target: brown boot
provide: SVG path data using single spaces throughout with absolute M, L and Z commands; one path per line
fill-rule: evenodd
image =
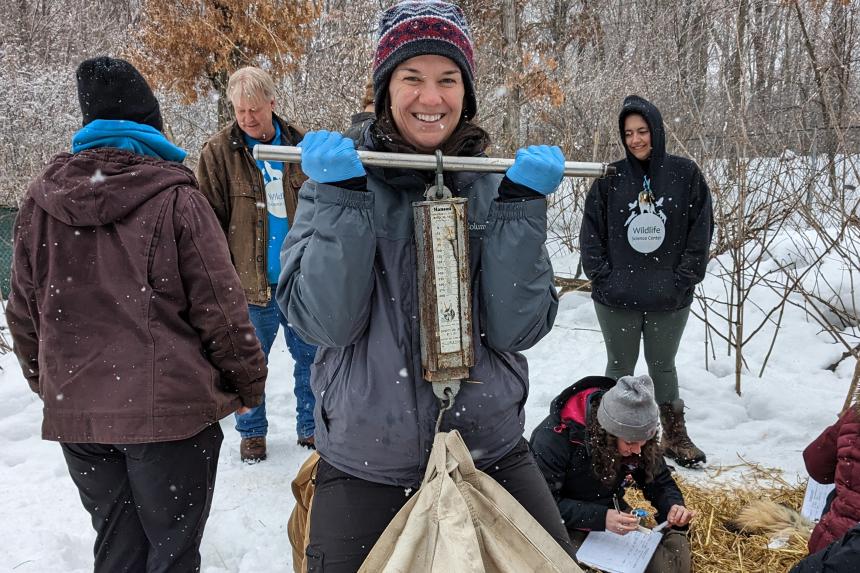
M 305 447 L 311 450 L 315 450 L 315 440 L 313 435 L 307 437 L 298 439 L 297 444 L 303 447 Z
M 242 438 L 240 445 L 240 457 L 243 462 L 254 463 L 265 460 L 267 456 L 266 447 L 266 438 L 263 436 L 258 437 Z
M 663 443 L 665 455 L 673 459 L 683 467 L 692 467 L 706 462 L 706 454 L 694 444 L 688 435 L 685 423 L 683 400 L 678 399 L 671 402 L 660 404 L 659 407 L 663 430 Z

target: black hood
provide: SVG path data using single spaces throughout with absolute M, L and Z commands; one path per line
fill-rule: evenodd
M 643 116 L 650 128 L 652 149 L 650 160 L 655 163 L 660 164 L 666 153 L 666 142 L 664 125 L 659 109 L 646 99 L 636 95 L 626 96 L 619 115 L 619 133 L 628 161 L 636 163 L 636 158 L 626 147 L 624 133 L 624 122 L 626 117 L 633 113 Z
M 551 402 L 550 409 L 550 415 L 559 416 L 562 409 L 569 399 L 574 395 L 585 390 L 592 388 L 598 388 L 602 390 L 607 390 L 616 384 L 615 380 L 605 376 L 588 376 L 579 380 L 564 390 Z

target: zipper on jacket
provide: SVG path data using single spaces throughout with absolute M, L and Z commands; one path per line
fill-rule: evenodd
M 242 144 L 243 152 L 250 161 L 250 164 L 257 175 L 260 185 L 259 189 L 262 196 L 262 201 L 257 201 L 256 204 L 258 213 L 261 209 L 260 206 L 261 202 L 263 214 L 258 220 L 258 226 L 262 222 L 262 234 L 257 237 L 263 237 L 264 241 L 262 248 L 262 277 L 265 285 L 266 301 L 266 305 L 270 302 L 272 295 L 268 279 L 268 207 L 265 188 L 265 183 L 262 173 L 256 163 L 249 151 L 247 145 Z M 258 266 L 258 274 L 260 269 Z M 255 257 L 255 263 L 257 262 Z

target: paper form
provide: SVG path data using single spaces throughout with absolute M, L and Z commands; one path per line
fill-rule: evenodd
M 810 477 L 807 485 L 801 510 L 801 515 L 815 522 L 819 521 L 822 515 L 828 495 L 835 488 L 835 484 L 821 484 Z
M 662 538 L 662 534 L 658 533 L 645 534 L 637 531 L 631 532 L 626 535 L 620 535 L 609 532 L 592 531 L 588 535 L 576 554 L 576 558 L 583 563 L 602 570 L 608 573 L 643 573 L 651 559 Z

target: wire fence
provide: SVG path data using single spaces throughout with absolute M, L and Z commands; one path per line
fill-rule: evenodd
M 10 287 L 11 271 L 13 255 L 13 239 L 14 223 L 17 213 L 17 208 L 0 207 L 0 293 L 4 300 L 7 298 Z

